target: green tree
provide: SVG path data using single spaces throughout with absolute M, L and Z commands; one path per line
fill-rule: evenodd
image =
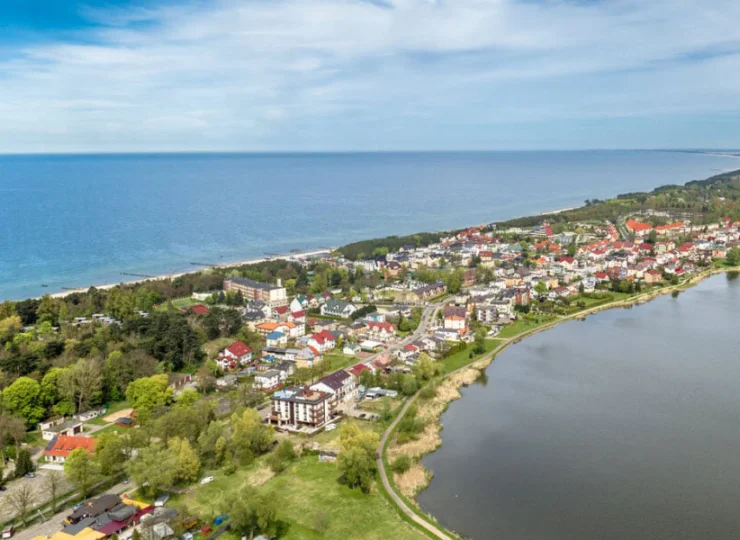
M 416 379 L 413 375 L 409 374 L 405 374 L 402 378 L 401 385 L 401 392 L 407 396 L 410 396 L 416 393 L 418 389 L 418 385 Z
M 275 452 L 282 460 L 289 462 L 295 460 L 297 456 L 293 443 L 288 439 L 283 439 L 278 446 Z
M 485 347 L 486 329 L 483 327 L 479 327 L 475 333 L 473 351 L 474 355 L 479 355 L 485 353 Z
M 194 403 L 200 399 L 200 394 L 195 390 L 191 388 L 184 388 L 177 397 L 176 402 L 177 407 L 191 407 Z
M 100 434 L 97 438 L 95 453 L 102 474 L 108 476 L 119 473 L 129 456 L 127 449 L 127 442 L 124 437 L 115 432 L 106 432 Z
M 245 535 L 251 540 L 258 533 L 270 538 L 276 536 L 278 523 L 277 514 L 277 500 L 274 495 L 261 493 L 252 486 L 246 485 L 238 493 L 236 497 L 231 497 L 225 510 L 229 513 L 232 528 Z
M 64 471 L 69 480 L 80 490 L 84 499 L 88 496 L 90 488 L 100 479 L 100 469 L 98 464 L 94 457 L 81 447 L 71 452 L 65 461 L 64 466 Z
M 534 288 L 535 292 L 536 292 L 540 295 L 546 294 L 548 290 L 546 283 L 542 281 L 538 281 L 535 286 Z
M 44 417 L 45 411 L 42 400 L 41 392 L 41 388 L 38 382 L 28 377 L 19 377 L 9 386 L 2 392 L 2 402 L 5 410 L 12 414 L 21 418 L 25 421 L 27 427 L 33 427 Z
M 66 369 L 60 374 L 58 384 L 60 395 L 69 401 L 75 403 L 76 409 L 79 412 L 87 410 L 94 404 L 100 401 L 102 386 L 102 375 L 99 364 L 96 360 L 82 358 L 72 366 Z
M 16 457 L 15 464 L 15 473 L 16 477 L 21 477 L 28 473 L 32 472 L 34 469 L 34 465 L 31 458 L 29 451 L 23 448 L 18 453 Z
M 340 445 L 341 451 L 337 463 L 340 473 L 350 487 L 360 487 L 365 493 L 369 491 L 376 468 L 374 456 L 379 442 L 379 435 L 372 431 L 362 429 L 354 422 L 347 422 L 340 429 Z
M 168 382 L 168 378 L 166 374 L 160 374 L 147 377 L 141 378 L 131 382 L 128 386 L 126 392 L 126 400 L 135 410 L 140 423 L 144 423 L 149 419 L 152 412 L 156 409 L 169 404 L 172 399 L 172 390 L 169 386 Z
M 53 299 L 50 295 L 46 294 L 41 299 L 36 310 L 37 321 L 40 323 L 49 322 L 55 327 L 58 323 L 58 307 Z
M 168 450 L 171 456 L 175 469 L 175 482 L 191 483 L 198 479 L 200 468 L 200 459 L 188 440 L 176 437 L 168 441 Z
M 155 496 L 165 488 L 171 487 L 176 481 L 177 466 L 171 452 L 159 445 L 153 445 L 140 449 L 135 458 L 131 459 L 126 465 L 126 469 L 133 480 L 150 496 Z
M 740 265 L 740 248 L 736 247 L 732 247 L 734 248 L 729 249 L 726 256 L 726 263 L 731 266 L 736 266 Z

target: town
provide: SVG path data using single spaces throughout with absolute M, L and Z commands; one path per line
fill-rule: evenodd
M 161 283 L 153 281 L 55 298 L 0 304 L 2 415 L 0 426 L 3 460 L 0 523 L 4 523 L 3 537 L 97 540 L 108 538 L 211 538 L 221 534 L 283 537 L 285 523 L 344 538 L 340 522 L 319 506 L 307 510 L 294 501 L 276 500 L 266 486 L 289 494 L 286 469 L 310 479 L 330 475 L 330 491 L 358 489 L 368 495 L 363 507 L 381 512 L 391 503 L 377 494 L 374 478 L 386 475 L 382 454 L 375 455 L 381 435 L 394 429 L 404 401 L 433 389 L 438 380 L 529 332 L 604 306 L 669 290 L 676 294 L 695 277 L 740 264 L 740 222 L 727 218 L 700 223 L 668 211 L 644 210 L 610 220 L 562 220 L 558 214 L 538 217 L 532 225 L 492 224 L 448 233 L 407 237 L 408 243 L 373 241 L 370 254 L 349 247 L 305 257 L 291 256 L 244 267 L 205 271 Z M 400 423 L 393 444 L 401 445 L 424 429 L 412 420 Z M 393 514 L 386 525 L 390 531 L 409 529 L 392 537 L 415 537 L 419 531 Z M 408 459 L 389 463 L 394 479 L 409 469 Z M 238 488 L 232 499 L 223 500 L 211 486 Z M 340 504 L 329 497 L 322 504 Z

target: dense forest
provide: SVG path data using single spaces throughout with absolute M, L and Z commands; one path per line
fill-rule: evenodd
M 667 213 L 676 219 L 691 219 L 692 223 L 702 224 L 715 222 L 724 217 L 729 217 L 733 220 L 740 220 L 740 169 L 711 177 L 705 180 L 691 181 L 682 186 L 678 185 L 663 185 L 649 192 L 637 192 L 621 194 L 611 200 L 586 200 L 584 206 L 555 214 L 548 215 L 547 220 L 551 223 L 581 222 L 610 220 L 615 221 L 621 216 L 650 210 Z M 544 219 L 541 214 L 513 219 L 495 224 L 501 227 L 530 227 L 541 223 Z
M 414 235 L 402 236 L 391 236 L 383 238 L 367 240 L 351 243 L 336 250 L 349 260 L 359 260 L 373 258 L 386 255 L 390 252 L 394 252 L 408 245 L 415 247 L 422 247 L 439 242 L 442 233 L 419 233 Z

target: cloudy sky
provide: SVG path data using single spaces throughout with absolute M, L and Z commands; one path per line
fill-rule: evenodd
M 740 2 L 734 0 L 181 0 L 88 1 L 64 0 L 1 0 L 0 5 L 0 152 L 409 150 L 418 149 L 740 148 Z

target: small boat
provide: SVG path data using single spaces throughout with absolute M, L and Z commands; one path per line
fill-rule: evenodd
M 41 284 L 41 287 L 46 288 L 49 286 L 46 284 Z

